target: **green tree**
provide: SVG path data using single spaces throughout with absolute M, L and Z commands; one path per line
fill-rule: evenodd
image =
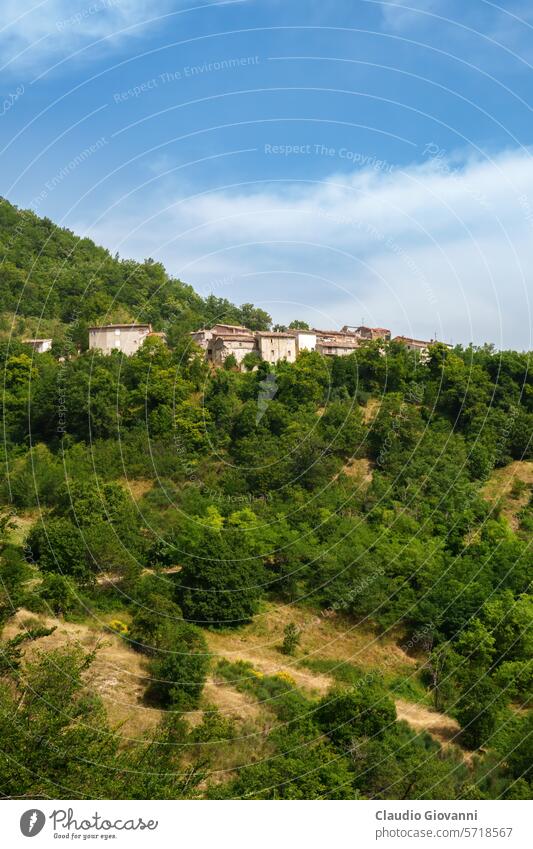
M 49 518 L 44 525 L 40 524 L 33 527 L 28 538 L 28 551 L 39 564 L 40 569 L 45 572 L 55 572 L 72 577 L 81 583 L 89 583 L 93 580 L 95 565 L 79 529 L 66 518 Z
M 381 737 L 396 720 L 396 711 L 394 703 L 380 684 L 370 679 L 362 679 L 359 685 L 348 691 L 334 691 L 324 696 L 319 705 L 317 719 L 321 727 L 334 743 L 344 748 L 349 747 L 352 740 L 357 737 Z
M 195 542 L 194 549 L 187 551 L 179 578 L 178 598 L 186 618 L 199 624 L 221 627 L 235 626 L 248 622 L 257 611 L 263 592 L 264 571 L 261 561 L 251 553 L 243 531 L 232 529 L 217 531 L 206 529 Z
M 209 654 L 206 641 L 199 629 L 186 623 L 172 628 L 172 642 L 165 640 L 165 646 L 158 649 L 157 653 L 150 663 L 150 672 L 151 678 L 148 690 L 148 696 L 166 707 L 170 706 L 187 710 L 197 706 L 205 681 L 209 665 Z
M 284 637 L 281 648 L 282 652 L 287 655 L 294 655 L 295 652 L 300 642 L 300 635 L 298 627 L 293 623 L 289 623 L 284 630 Z

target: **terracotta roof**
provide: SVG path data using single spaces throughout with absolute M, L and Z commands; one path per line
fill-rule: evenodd
M 427 341 L 404 336 L 396 336 L 392 341 L 401 342 L 405 342 L 413 344 L 417 344 L 427 346 L 433 344 L 433 340 Z
M 345 339 L 347 340 L 334 341 L 336 340 L 326 341 L 322 341 L 318 343 L 320 347 L 347 348 L 359 348 L 359 341 Z
M 278 332 L 263 331 L 259 331 L 255 334 L 260 337 L 275 337 L 290 338 L 294 338 L 294 331 Z
M 215 327 L 228 328 L 232 328 L 238 330 L 243 330 L 249 332 L 251 331 L 245 326 L 239 325 L 235 325 L 219 323 L 215 323 L 211 329 L 214 329 Z
M 148 329 L 150 333 L 152 331 L 151 324 L 112 324 L 99 326 L 95 326 L 89 327 L 89 330 L 100 330 L 123 329 Z
M 36 344 L 46 342 L 52 342 L 52 338 L 37 338 L 33 339 L 23 339 L 22 342 L 24 344 Z
M 213 340 L 215 344 L 218 340 L 225 341 L 255 341 L 255 337 L 251 334 L 216 334 Z

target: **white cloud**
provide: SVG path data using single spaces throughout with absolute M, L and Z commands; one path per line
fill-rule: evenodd
M 390 0 L 381 6 L 382 12 L 382 18 L 386 28 L 390 30 L 403 31 L 418 25 L 427 26 L 436 25 L 435 19 L 423 13 L 428 12 L 437 15 L 443 13 L 446 5 L 446 0 L 406 0 L 395 2 L 395 0 Z
M 268 183 L 240 191 L 216 191 L 188 198 L 171 187 L 169 174 L 161 177 L 159 188 L 139 191 L 110 209 L 93 228 L 80 221 L 68 223 L 124 256 L 153 257 L 163 260 L 170 272 L 195 285 L 203 294 L 211 290 L 238 303 L 249 299 L 267 308 L 278 322 L 299 316 L 317 325 L 359 323 L 361 319 L 400 332 L 428 338 L 436 329 L 440 338 L 466 342 L 493 341 L 497 346 L 530 347 L 531 318 L 527 292 L 533 266 L 533 160 L 528 152 L 506 152 L 491 161 L 465 160 L 459 167 L 442 157 L 392 173 L 362 170 L 349 175 L 337 173 L 316 184 Z
M 0 63 L 7 70 L 23 70 L 39 71 L 89 45 L 99 41 L 99 48 L 115 46 L 126 38 L 141 33 L 146 22 L 165 12 L 170 4 L 165 0 L 159 0 L 155 3 L 148 0 L 83 0 L 75 4 L 64 0 L 2 0 L 2 24 L 0 28 Z

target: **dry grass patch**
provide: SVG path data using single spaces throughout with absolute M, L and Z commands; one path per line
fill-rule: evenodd
M 202 702 L 207 705 L 216 707 L 224 717 L 239 723 L 253 724 L 255 726 L 263 726 L 265 730 L 270 726 L 272 717 L 257 701 L 250 696 L 239 691 L 226 682 L 210 677 L 206 681 L 202 695 Z M 191 711 L 187 716 L 188 722 L 193 726 L 200 724 L 204 715 L 204 710 Z
M 301 608 L 278 604 L 269 604 L 262 613 L 258 614 L 253 623 L 236 632 L 209 632 L 206 636 L 212 652 L 233 662 L 240 660 L 247 661 L 263 674 L 274 675 L 285 673 L 292 677 L 296 685 L 307 692 L 323 694 L 335 683 L 330 675 L 304 669 L 298 664 L 303 658 L 339 660 L 339 664 L 348 662 L 364 669 L 379 668 L 385 673 L 412 672 L 416 665 L 416 661 L 403 652 L 391 639 L 381 639 L 371 628 L 351 623 L 340 615 L 323 616 Z M 279 649 L 282 642 L 284 629 L 290 623 L 294 623 L 300 631 L 300 645 L 294 658 L 283 655 Z
M 373 471 L 373 464 L 368 458 L 361 458 L 359 459 L 350 459 L 342 468 L 342 472 L 350 478 L 355 478 L 360 480 L 364 485 L 372 483 Z
M 124 477 L 117 481 L 130 495 L 134 501 L 140 501 L 148 492 L 152 490 L 154 484 L 154 480 L 144 479 L 133 479 Z
M 41 517 L 43 513 L 39 508 L 29 510 L 25 510 L 12 516 L 11 520 L 14 526 L 8 533 L 8 540 L 11 544 L 22 546 L 31 528 Z
M 434 711 L 419 704 L 409 702 L 398 698 L 395 702 L 398 720 L 403 720 L 416 732 L 427 732 L 444 747 L 454 744 L 458 746 L 458 740 L 461 729 L 456 720 L 444 714 Z M 470 753 L 464 752 L 465 760 L 469 759 Z
M 533 461 L 515 461 L 505 467 L 495 470 L 481 490 L 483 497 L 495 506 L 499 505 L 502 514 L 509 523 L 513 530 L 517 530 L 519 526 L 518 514 L 529 501 L 533 479 Z M 516 481 L 521 481 L 526 485 L 523 491 L 516 498 L 511 491 Z
M 143 703 L 147 672 L 144 658 L 132 649 L 120 638 L 99 628 L 77 623 L 72 623 L 50 616 L 36 615 L 22 608 L 7 622 L 2 635 L 4 639 L 9 639 L 26 630 L 28 622 L 50 628 L 57 628 L 52 634 L 25 645 L 25 651 L 28 656 L 40 650 L 48 651 L 70 645 L 80 647 L 86 651 L 98 648 L 94 661 L 90 669 L 90 685 L 102 698 L 112 725 L 120 724 L 122 737 L 129 739 L 138 739 L 156 726 L 162 715 L 162 711 L 147 707 Z
M 370 423 L 374 420 L 378 413 L 381 405 L 381 400 L 377 398 L 370 398 L 363 409 L 363 418 L 365 423 Z

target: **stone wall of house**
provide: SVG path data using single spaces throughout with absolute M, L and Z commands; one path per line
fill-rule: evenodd
M 94 327 L 89 329 L 89 349 L 100 349 L 106 355 L 110 354 L 113 350 L 120 350 L 125 356 L 130 356 L 138 351 L 146 338 L 151 332 L 151 325 L 109 325 L 111 326 Z
M 287 334 L 262 332 L 257 334 L 258 349 L 261 357 L 264 361 L 274 364 L 281 360 L 285 359 L 290 362 L 294 362 L 296 358 L 296 340 L 295 336 Z
M 240 338 L 236 336 L 233 338 L 225 337 L 215 338 L 210 349 L 211 353 L 211 358 L 215 365 L 223 365 L 228 356 L 233 355 L 240 366 L 247 353 L 257 350 L 256 339 L 252 336 L 244 338 Z

